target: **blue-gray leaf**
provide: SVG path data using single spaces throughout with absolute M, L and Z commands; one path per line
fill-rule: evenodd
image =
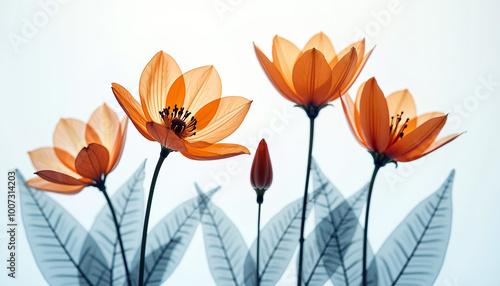
M 303 207 L 303 198 L 300 198 L 285 207 L 269 221 L 261 231 L 260 256 L 259 268 L 260 278 L 260 285 L 264 286 L 269 285 L 276 285 L 283 274 L 292 258 L 299 241 L 302 211 Z M 256 260 L 256 240 L 252 245 L 249 253 L 247 257 L 246 268 L 247 272 L 252 269 L 249 265 Z M 313 203 L 317 198 L 321 190 L 317 189 L 309 196 L 306 208 L 306 219 L 312 208 Z M 252 273 L 245 273 L 245 277 L 253 277 Z M 255 285 L 247 281 L 247 285 Z
M 25 185 L 25 181 L 21 174 L 17 171 L 20 183 L 20 193 L 23 223 L 35 259 L 44 277 L 50 285 L 109 285 L 110 281 L 108 265 L 100 249 L 94 240 L 87 238 L 87 232 L 72 215 L 44 192 L 32 189 Z
M 440 189 L 416 206 L 413 210 L 394 231 L 383 245 L 377 254 L 375 260 L 376 264 L 372 263 L 369 271 L 370 276 L 378 272 L 378 285 L 432 285 L 440 272 L 445 255 L 451 230 L 452 208 L 452 201 L 451 197 L 452 185 L 455 172 L 453 170 Z
M 208 262 L 212 275 L 217 285 L 245 285 L 245 259 L 248 253 L 248 248 L 240 232 L 234 224 L 221 209 L 216 206 L 210 201 L 207 200 L 202 218 L 202 222 L 205 246 Z
M 330 216 L 334 209 L 342 203 L 344 202 L 344 197 L 339 191 L 323 173 L 320 169 L 315 160 L 313 159 L 312 163 L 311 172 L 313 176 L 313 180 L 312 185 L 314 190 L 320 190 L 320 191 L 314 203 L 315 213 L 315 221 L 317 226 L 325 217 Z
M 205 206 L 205 201 L 219 190 L 217 188 L 204 195 L 200 195 L 180 205 L 159 222 L 148 235 L 147 248 L 145 262 L 144 285 L 159 285 L 168 279 L 180 262 L 192 239 L 200 220 L 200 209 Z M 132 278 L 134 284 L 138 279 L 138 272 L 140 256 L 140 251 L 138 251 L 135 257 L 133 265 Z
M 116 215 L 129 267 L 129 269 L 138 246 L 141 242 L 141 234 L 140 230 L 143 223 L 142 219 L 144 210 L 144 192 L 143 187 L 145 162 L 143 162 L 125 184 L 113 195 L 111 199 Z M 99 246 L 110 268 L 110 275 L 113 285 L 119 285 L 126 281 L 125 271 L 120 247 L 113 218 L 108 205 L 106 203 L 99 213 L 90 231 L 92 237 Z
M 354 281 L 360 276 L 361 267 L 360 263 L 361 259 L 359 246 L 363 244 L 361 239 L 355 237 L 355 234 L 359 234 L 362 230 L 358 222 L 358 218 L 365 200 L 367 192 L 367 188 L 366 186 L 339 205 L 317 225 L 314 232 L 307 238 L 304 248 L 304 266 L 303 285 L 322 285 L 331 277 L 335 285 L 355 285 Z
M 312 171 L 314 176 L 313 187 L 320 192 L 314 204 L 315 211 L 316 230 L 306 239 L 304 253 L 304 274 L 302 283 L 308 285 L 322 285 L 330 278 L 335 285 L 356 285 L 361 273 L 361 252 L 363 231 L 357 220 L 365 203 L 368 186 L 365 186 L 346 201 L 340 192 L 322 172 L 317 164 L 313 160 Z M 369 245 L 368 248 L 368 261 L 372 260 L 373 254 Z

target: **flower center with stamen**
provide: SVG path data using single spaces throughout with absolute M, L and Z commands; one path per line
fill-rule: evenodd
M 195 135 L 197 121 L 194 116 L 191 116 L 191 112 L 187 111 L 184 107 L 178 108 L 176 104 L 173 109 L 169 106 L 161 111 L 159 113 L 162 119 L 168 128 L 172 130 L 180 138 L 186 138 Z
M 407 124 L 410 119 L 406 118 L 405 122 L 401 123 L 404 112 L 405 111 L 401 111 L 400 113 L 395 116 L 397 117 L 391 116 L 391 120 L 390 129 L 391 137 L 394 141 L 398 139 L 399 138 L 403 138 L 404 134 L 404 130 L 409 126 Z

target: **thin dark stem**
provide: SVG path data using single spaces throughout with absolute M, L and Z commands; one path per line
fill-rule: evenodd
M 309 182 L 312 159 L 313 138 L 314 134 L 314 122 L 315 118 L 310 116 L 310 127 L 309 144 L 308 159 L 306 175 L 305 187 L 304 192 L 303 203 L 301 223 L 300 237 L 299 241 L 300 245 L 299 252 L 298 274 L 298 278 L 297 285 L 299 286 L 301 285 L 302 277 L 303 253 L 304 234 L 305 222 L 306 211 L 308 191 Z
M 96 187 L 98 187 L 100 191 L 104 194 L 106 200 L 112 215 L 116 230 L 119 243 L 121 250 L 122 257 L 125 269 L 127 280 L 128 285 L 131 286 L 130 274 L 129 271 L 126 256 L 119 225 L 113 205 L 104 185 L 105 184 L 100 184 Z
M 257 286 L 261 285 L 260 284 L 259 265 L 260 255 L 260 227 L 261 209 L 261 203 L 258 203 L 258 217 L 257 236 L 257 245 L 256 264 L 256 268 Z
M 365 217 L 364 231 L 363 248 L 363 270 L 362 274 L 363 278 L 363 286 L 367 286 L 367 271 L 366 267 L 367 261 L 367 238 L 368 228 L 369 214 L 371 197 L 374 183 L 377 174 L 381 166 L 376 164 L 372 175 L 369 187 L 367 201 Z
M 145 255 L 147 236 L 149 220 L 152 203 L 153 196 L 156 183 L 158 175 L 164 160 L 168 155 L 172 151 L 162 146 L 161 152 L 153 175 L 149 193 L 148 198 L 145 215 L 143 229 L 141 247 L 140 261 L 139 270 L 139 278 L 138 285 L 142 286 L 144 282 L 144 269 Z

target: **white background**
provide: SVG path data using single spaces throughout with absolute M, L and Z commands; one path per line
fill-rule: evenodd
M 377 47 L 351 92 L 355 92 L 362 82 L 375 75 L 385 94 L 408 88 L 415 98 L 419 112 L 442 111 L 451 114 L 441 136 L 466 131 L 460 138 L 424 159 L 395 168 L 390 164 L 379 173 L 373 197 L 369 238 L 376 251 L 390 233 L 414 206 L 440 186 L 452 169 L 457 169 L 453 197 L 453 222 L 448 251 L 436 285 L 497 285 L 500 262 L 499 226 L 500 180 L 498 175 L 500 58 L 500 35 L 497 22 L 500 5 L 494 1 L 412 1 L 408 0 L 296 1 L 231 0 L 153 1 L 32 1 L 0 0 L 0 62 L 1 104 L 0 176 L 5 188 L 8 170 L 17 168 L 29 179 L 34 171 L 26 151 L 52 145 L 52 133 L 59 119 L 69 117 L 87 120 L 93 110 L 104 102 L 123 115 L 111 92 L 111 82 L 120 83 L 137 96 L 139 77 L 145 65 L 156 52 L 163 50 L 174 57 L 183 71 L 212 63 L 222 76 L 223 96 L 238 95 L 255 100 L 242 126 L 225 141 L 244 144 L 253 152 L 261 137 L 268 141 L 275 172 L 273 187 L 266 194 L 262 218 L 264 224 L 285 205 L 302 195 L 304 182 L 308 135 L 308 121 L 303 111 L 294 107 L 275 91 L 260 67 L 253 50 L 253 41 L 270 56 L 273 35 L 277 34 L 302 47 L 312 35 L 322 31 L 331 38 L 337 51 L 365 36 L 368 48 Z M 255 194 L 249 184 L 249 171 L 253 155 L 211 162 L 190 161 L 179 154 L 172 154 L 161 170 L 150 222 L 152 226 L 176 206 L 195 195 L 193 183 L 197 182 L 206 190 L 215 184 L 222 184 L 223 188 L 213 199 L 232 219 L 250 246 L 255 237 L 256 221 Z M 334 102 L 335 107 L 324 109 L 317 120 L 314 154 L 320 167 L 346 197 L 368 182 L 373 167 L 370 155 L 357 144 L 348 128 L 339 102 Z M 146 158 L 146 189 L 160 150 L 159 144 L 145 141 L 130 123 L 124 156 L 118 167 L 108 178 L 108 188 L 112 194 Z M 212 285 L 213 281 L 206 261 L 201 229 L 198 230 L 185 256 L 165 285 Z M 18 276 L 15 280 L 7 277 L 4 259 L 7 255 L 6 232 L 0 234 L 0 285 L 45 285 L 21 226 L 18 230 Z M 96 189 L 88 188 L 75 196 L 52 195 L 88 229 L 105 201 Z M 279 284 L 293 286 L 295 278 L 293 261 Z M 6 188 L 0 196 L 0 224 L 6 225 Z

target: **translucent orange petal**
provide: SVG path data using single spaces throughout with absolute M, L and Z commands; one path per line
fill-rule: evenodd
M 200 141 L 190 142 L 186 140 L 184 140 L 184 144 L 187 146 L 191 148 L 199 149 L 201 148 L 205 148 L 209 146 L 213 145 L 213 143 L 203 142 L 205 141 Z
M 110 153 L 110 162 L 106 171 L 106 173 L 109 173 L 115 169 L 119 162 L 121 158 L 125 144 L 128 124 L 128 118 L 125 116 L 122 120 L 120 125 L 120 129 L 111 152 Z
M 114 94 L 117 100 L 138 131 L 147 139 L 151 141 L 155 141 L 155 139 L 147 132 L 145 115 L 141 107 L 138 102 L 134 99 L 128 91 L 119 84 L 113 83 L 112 88 Z
M 288 86 L 293 87 L 292 75 L 293 67 L 296 61 L 301 54 L 301 52 L 294 44 L 287 40 L 276 35 L 273 40 L 272 55 L 273 59 L 273 63 L 283 76 Z
M 355 120 L 355 124 L 356 128 L 358 131 L 360 136 L 366 144 L 366 140 L 365 142 L 363 136 L 362 132 L 360 119 L 359 112 L 360 108 L 361 96 L 365 87 L 366 82 L 363 82 L 360 86 L 356 95 L 356 98 L 354 103 L 355 109 L 355 117 L 354 115 Z
M 96 109 L 91 116 L 87 124 L 86 136 L 87 140 L 87 144 L 95 143 L 100 144 L 107 148 L 108 150 L 112 150 L 113 147 L 118 134 L 120 131 L 120 121 L 117 116 L 115 112 L 105 104 Z M 100 139 L 100 140 L 90 140 L 88 139 L 93 137 L 88 134 L 93 132 L 88 128 L 90 127 L 93 129 Z
M 246 147 L 236 144 L 230 144 L 222 143 L 220 144 L 213 144 L 208 147 L 199 149 L 193 148 L 188 147 L 187 152 L 181 152 L 184 156 L 190 159 L 197 160 L 214 160 L 227 158 L 243 154 L 251 154 Z
M 200 130 L 196 129 L 196 135 L 186 138 L 187 141 L 192 142 L 202 141 L 210 143 L 215 143 L 225 138 L 231 134 L 240 126 L 248 111 L 252 102 L 246 98 L 235 96 L 220 98 L 220 103 L 216 114 L 207 126 Z M 196 118 L 199 115 L 195 115 Z
M 161 122 L 158 120 L 162 120 L 157 116 L 151 117 L 150 112 L 149 112 L 147 103 L 146 103 L 144 98 L 141 95 L 140 100 L 140 104 L 142 108 L 144 116 L 145 116 L 146 122 L 150 122 L 155 121 Z
M 356 124 L 355 115 L 356 117 L 356 112 L 354 104 L 349 94 L 345 94 L 345 95 L 340 97 L 344 111 L 344 113 L 349 124 L 349 126 L 352 132 L 359 143 L 363 146 L 367 148 L 370 148 L 366 144 L 361 136 L 360 132 L 361 131 L 357 129 Z
M 148 122 L 147 125 L 148 132 L 161 144 L 165 147 L 172 150 L 177 151 L 187 151 L 186 147 L 182 140 L 170 129 L 163 125 L 152 122 Z
M 363 59 L 365 57 L 364 52 L 365 54 L 365 39 L 361 39 L 363 40 L 357 42 L 350 46 L 353 47 L 356 49 L 358 58 L 359 60 Z M 359 61 L 358 63 L 358 67 L 361 63 L 361 61 Z M 369 53 L 371 53 L 372 49 Z
M 365 84 L 361 95 L 359 112 L 361 128 L 364 140 L 371 150 L 381 153 L 387 147 L 389 140 L 389 113 L 387 103 L 383 93 L 379 87 L 375 79 L 371 77 Z
M 81 178 L 83 179 L 77 179 L 73 177 L 66 174 L 55 171 L 49 170 L 41 170 L 34 173 L 36 174 L 41 178 L 50 182 L 58 184 L 79 186 L 91 184 L 92 180 Z
M 292 78 L 296 92 L 307 104 L 313 104 L 319 106 L 319 103 L 324 101 L 328 98 L 332 80 L 331 70 L 323 54 L 314 48 L 313 49 L 306 51 L 297 61 L 294 66 Z
M 182 74 L 180 69 L 175 60 L 169 55 L 161 51 L 154 56 L 146 66 L 141 75 L 139 87 L 139 92 L 142 99 L 143 99 L 149 114 L 154 122 L 161 122 L 159 111 L 163 110 L 167 99 L 167 95 L 170 87 L 177 78 Z
M 262 67 L 266 73 L 269 79 L 274 86 L 282 96 L 288 100 L 297 104 L 305 104 L 305 101 L 297 95 L 294 91 L 293 86 L 289 86 L 281 73 L 274 64 L 269 61 L 269 60 L 262 52 L 258 47 L 254 45 L 254 48 L 258 59 Z
M 41 178 L 34 178 L 32 179 L 27 181 L 26 184 L 29 187 L 37 189 L 46 191 L 50 191 L 63 194 L 75 194 L 81 191 L 85 186 L 86 185 L 81 185 L 77 186 L 73 185 L 68 185 L 56 184 L 45 180 Z
M 350 79 L 352 75 L 355 71 L 357 60 L 357 56 L 356 51 L 353 47 L 350 52 L 343 57 L 333 68 L 331 72 L 332 72 L 332 82 L 330 90 L 331 97 L 328 99 L 331 100 L 338 98 L 341 94 L 342 87 L 346 85 L 346 84 Z
M 445 116 L 445 114 L 441 112 L 430 112 L 413 118 L 408 121 L 407 126 L 408 126 L 405 130 L 405 134 L 408 134 L 427 121 L 433 118 Z
M 109 153 L 107 148 L 99 144 L 93 143 L 88 146 L 89 147 L 84 147 L 79 153 L 75 160 L 75 167 L 77 171 L 82 177 L 91 179 L 97 181 L 101 179 L 106 175 L 106 171 L 109 163 Z
M 308 50 L 315 48 L 321 52 L 324 56 L 327 62 L 330 62 L 336 55 L 335 51 L 331 42 L 329 38 L 322 32 L 320 32 L 312 37 L 305 46 L 303 50 L 301 51 L 304 53 Z
M 87 145 L 91 143 L 103 144 L 99 135 L 87 122 L 85 133 L 86 145 L 87 143 Z
M 427 121 L 433 118 L 445 116 L 445 114 L 441 112 L 430 112 L 425 114 L 424 114 L 417 117 L 417 126 L 419 126 L 426 122 Z
M 61 119 L 56 127 L 55 131 L 53 135 L 53 139 L 54 147 L 61 149 L 67 152 L 71 155 L 75 157 L 78 153 L 86 144 L 85 134 L 86 124 L 79 120 L 73 119 Z
M 209 103 L 204 106 L 194 115 L 197 121 L 196 129 L 199 130 L 196 132 L 198 132 L 206 127 L 212 120 L 217 113 L 220 105 L 221 99 L 217 99 Z
M 61 161 L 53 148 L 48 147 L 44 147 L 35 150 L 28 153 L 32 162 L 32 163 L 36 170 L 52 170 L 60 172 L 67 174 L 71 176 L 78 177 L 75 169 L 74 171 L 74 157 L 72 157 L 66 152 L 62 151 L 66 154 L 68 162 L 65 164 Z M 72 169 L 70 166 L 73 165 Z M 71 163 L 71 158 L 73 159 Z
M 167 98 L 164 107 L 165 108 L 169 107 L 174 108 L 176 104 L 179 108 L 183 106 L 184 106 L 184 102 L 186 94 L 186 85 L 185 80 L 183 75 L 181 75 L 173 83 L 168 91 Z
M 75 161 L 75 157 L 71 155 L 67 152 L 61 149 L 57 148 L 52 148 L 60 162 L 61 162 L 68 168 L 72 171 L 76 173 L 75 164 L 74 166 Z
M 438 135 L 445 123 L 448 116 L 442 116 L 440 117 L 432 118 L 421 125 L 411 132 L 406 135 L 386 150 L 383 152 L 388 156 L 393 159 L 398 160 L 398 158 L 402 158 L 407 155 L 417 156 L 423 153 L 432 143 Z
M 341 90 L 341 94 L 343 94 L 348 91 L 353 84 L 357 79 L 360 73 L 363 69 L 368 59 L 373 51 L 373 49 L 372 49 L 364 56 L 364 58 L 362 54 L 360 59 L 360 55 L 358 51 L 358 55 L 357 64 L 355 71 L 351 76 L 349 81 L 343 86 Z
M 195 114 L 204 106 L 208 103 L 221 98 L 222 88 L 221 80 L 219 74 L 213 66 L 205 66 L 203 67 L 197 68 L 187 72 L 183 75 L 185 83 L 186 94 L 185 96 L 184 105 L 185 109 Z
M 395 118 L 403 112 L 401 123 L 405 123 L 407 119 L 412 119 L 416 117 L 416 108 L 414 100 L 412 96 L 406 88 L 405 90 L 398 91 L 391 94 L 386 98 L 389 110 L 389 115 Z
M 433 152 L 438 149 L 454 140 L 462 134 L 452 134 L 433 142 L 424 152 L 417 155 L 418 154 L 410 154 L 399 159 L 398 161 L 405 162 L 407 162 L 415 160 L 425 156 Z
M 357 54 L 359 60 L 360 60 L 364 58 L 365 44 L 365 40 L 363 39 L 350 45 L 344 49 L 339 53 L 330 61 L 328 62 L 332 69 L 339 61 L 341 59 L 348 53 L 350 52 L 351 48 L 355 47 Z

